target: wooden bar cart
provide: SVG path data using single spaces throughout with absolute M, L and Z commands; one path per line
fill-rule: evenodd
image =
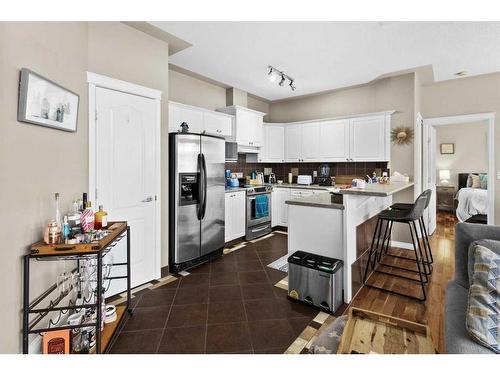
M 29 335 L 64 329 L 79 329 L 87 327 L 95 327 L 95 347 L 88 353 L 104 353 L 108 352 L 125 320 L 126 313 L 133 314 L 130 306 L 131 290 L 130 267 L 130 229 L 126 222 L 110 222 L 107 229 L 111 232 L 101 240 L 89 243 L 69 245 L 67 244 L 47 245 L 42 240 L 30 246 L 30 254 L 24 255 L 23 293 L 23 354 L 29 354 Z M 75 261 L 77 266 L 72 272 L 79 270 L 80 262 L 89 259 L 97 259 L 97 283 L 96 292 L 91 303 L 73 304 L 63 306 L 59 305 L 69 293 L 61 294 L 55 299 L 51 301 L 50 297 L 57 289 L 57 282 L 30 302 L 30 270 L 31 266 L 41 261 Z M 100 329 L 102 322 L 103 286 L 104 279 L 110 282 L 116 279 L 126 279 L 126 291 L 127 297 L 125 305 L 116 306 L 116 320 L 104 325 L 104 330 Z M 41 321 L 50 313 L 68 311 L 87 308 L 96 310 L 96 315 L 93 321 L 76 324 L 51 327 L 42 327 Z M 126 265 L 126 275 L 112 276 L 103 277 L 103 259 L 121 240 L 126 240 L 126 262 L 111 263 L 110 267 Z M 41 305 L 47 307 L 36 308 Z

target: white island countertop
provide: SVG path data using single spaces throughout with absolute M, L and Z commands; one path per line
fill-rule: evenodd
M 363 195 L 385 197 L 390 196 L 394 194 L 410 187 L 414 185 L 414 182 L 406 182 L 408 183 L 400 182 L 393 182 L 386 184 L 366 184 L 366 188 L 354 188 L 352 187 L 338 190 L 340 194 L 349 195 Z

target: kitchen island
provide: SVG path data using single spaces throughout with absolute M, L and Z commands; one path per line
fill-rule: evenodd
M 344 302 L 349 303 L 362 285 L 362 274 L 373 234 L 378 213 L 387 208 L 393 203 L 392 196 L 396 193 L 412 187 L 415 183 L 367 184 L 365 188 L 355 188 L 335 189 L 335 192 L 326 192 L 307 197 L 289 200 L 285 202 L 288 206 L 288 250 L 289 254 L 299 250 L 343 260 L 344 264 L 343 276 L 344 280 Z

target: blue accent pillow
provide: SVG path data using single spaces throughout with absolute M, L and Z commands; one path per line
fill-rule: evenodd
M 487 189 L 488 187 L 487 188 L 488 179 L 488 175 L 485 173 L 481 173 L 479 174 L 480 182 L 480 188 L 483 189 Z

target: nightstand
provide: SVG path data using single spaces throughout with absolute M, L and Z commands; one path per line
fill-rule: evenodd
M 456 187 L 452 185 L 436 185 L 437 202 L 436 203 L 438 210 L 451 211 L 455 211 L 454 199 L 456 192 Z

